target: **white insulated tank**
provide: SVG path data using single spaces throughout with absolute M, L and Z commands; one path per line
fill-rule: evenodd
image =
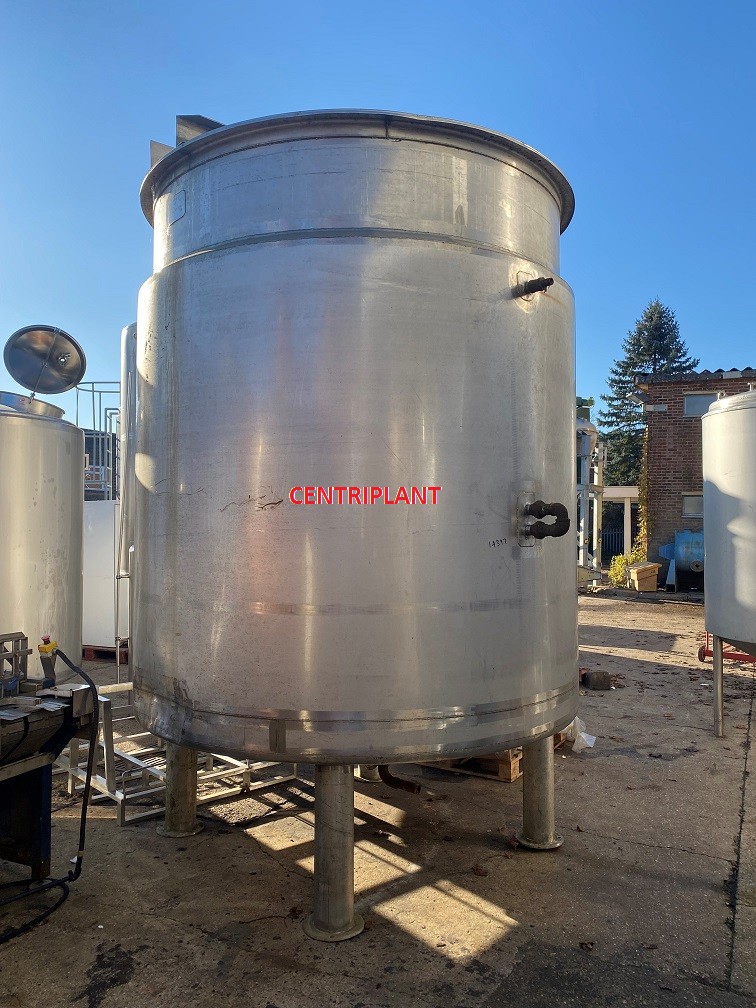
M 756 390 L 716 399 L 702 419 L 702 447 L 703 455 L 705 620 L 708 631 L 750 654 L 756 654 Z
M 0 495 L 0 611 L 3 632 L 24 631 L 34 652 L 29 661 L 29 673 L 36 676 L 43 674 L 35 649 L 43 634 L 50 634 L 73 662 L 80 661 L 82 641 L 82 567 L 84 440 L 82 429 L 62 419 L 64 410 L 31 397 L 0 391 L 0 471 L 3 475 L 3 491 Z
M 575 543 L 567 528 L 575 513 L 574 327 L 572 291 L 559 276 L 559 237 L 573 214 L 573 193 L 561 172 L 534 149 L 495 132 L 450 121 L 386 112 L 343 111 L 290 114 L 218 128 L 179 145 L 152 168 L 141 191 L 144 211 L 155 230 L 154 274 L 141 291 L 138 311 L 135 540 L 131 652 L 137 711 L 152 731 L 174 742 L 235 754 L 327 763 L 385 763 L 480 753 L 545 737 L 573 720 L 577 705 Z M 357 498 L 340 504 L 333 488 L 357 488 Z

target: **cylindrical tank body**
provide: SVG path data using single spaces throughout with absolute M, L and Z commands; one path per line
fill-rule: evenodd
M 0 495 L 0 552 L 0 616 L 3 632 L 24 631 L 35 653 L 29 660 L 29 673 L 36 676 L 43 674 L 35 651 L 43 634 L 50 634 L 73 661 L 80 660 L 82 640 L 82 570 L 84 439 L 81 429 L 61 419 L 62 409 L 26 396 L 2 392 L 0 396 L 0 471 L 3 475 L 3 491 Z
M 232 753 L 326 762 L 375 763 L 478 753 L 548 735 L 573 719 L 578 701 L 574 535 L 537 540 L 519 535 L 526 504 L 537 499 L 565 504 L 574 524 L 575 468 L 573 298 L 557 271 L 560 232 L 572 217 L 573 195 L 563 175 L 541 155 L 517 141 L 471 126 L 389 112 L 299 113 L 224 127 L 182 145 L 154 166 L 142 187 L 143 206 L 155 229 L 155 274 L 143 287 L 139 300 L 133 671 L 139 716 L 158 734 L 175 741 Z M 377 488 L 440 487 L 434 504 L 295 504 L 290 491 L 308 486 Z M 524 282 L 545 275 L 555 281 L 545 292 L 521 295 Z
M 122 329 L 121 338 L 121 361 L 119 427 L 120 497 L 120 526 L 118 542 L 118 572 L 120 576 L 129 576 L 130 553 L 134 540 L 134 468 L 136 417 L 136 341 L 137 331 L 136 322 Z
M 716 400 L 702 419 L 705 563 L 704 568 L 706 626 L 709 631 L 750 654 L 756 654 L 756 390 Z

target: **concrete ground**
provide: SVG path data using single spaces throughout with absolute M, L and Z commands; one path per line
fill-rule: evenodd
M 712 737 L 711 663 L 699 664 L 696 653 L 703 634 L 703 607 L 633 601 L 596 594 L 581 599 L 581 668 L 609 670 L 618 688 L 581 695 L 581 716 L 597 739 L 594 750 L 578 755 L 560 748 L 556 761 L 557 822 L 566 842 L 558 853 L 533 854 L 511 845 L 520 820 L 521 782 L 501 783 L 413 766 L 400 769 L 424 787 L 418 797 L 358 781 L 355 871 L 358 906 L 368 922 L 363 936 L 333 946 L 305 938 L 300 924 L 312 902 L 312 787 L 306 780 L 279 788 L 262 800 L 250 797 L 202 808 L 203 832 L 192 839 L 170 840 L 157 837 L 154 820 L 118 829 L 108 806 L 92 807 L 84 872 L 65 904 L 44 925 L 0 948 L 0 1008 L 39 1008 L 57 1005 L 111 1008 L 140 1005 L 259 1008 L 466 1006 L 742 1006 L 754 1003 L 756 972 L 752 936 L 756 931 L 756 800 L 747 772 L 754 690 L 751 665 L 726 665 L 726 739 Z M 63 873 L 76 848 L 79 808 L 60 785 L 55 797 L 54 872 Z M 0 862 L 0 882 L 19 876 L 19 870 Z M 18 909 L 5 920 L 17 924 L 23 917 Z

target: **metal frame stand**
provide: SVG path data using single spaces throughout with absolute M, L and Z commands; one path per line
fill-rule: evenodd
M 603 505 L 603 469 L 605 457 L 605 446 L 599 442 L 592 453 L 590 446 L 590 435 L 586 433 L 579 433 L 578 442 L 577 524 L 578 530 L 578 567 L 585 579 L 584 584 L 590 583 L 596 588 L 602 579 L 601 566 Z M 592 579 L 590 573 L 595 574 Z
M 90 801 L 113 801 L 116 805 L 117 825 L 123 826 L 162 815 L 166 783 L 166 743 L 141 727 L 135 716 L 131 683 L 122 683 L 98 688 L 100 732 L 91 784 L 93 793 Z M 297 764 L 275 764 L 242 760 L 211 753 L 194 753 L 198 766 L 198 805 L 257 791 L 268 791 L 280 784 L 297 780 Z M 58 771 L 67 773 L 69 794 L 80 792 L 86 777 L 88 745 L 75 737 L 57 760 Z M 154 802 L 153 807 L 145 808 L 144 801 Z
M 549 736 L 523 746 L 522 764 L 523 774 L 523 828 L 517 838 L 520 845 L 534 851 L 547 851 L 559 848 L 563 842 L 563 837 L 555 832 L 554 781 L 554 748 L 553 737 Z
M 314 869 L 315 891 L 314 909 L 303 925 L 305 933 L 313 939 L 329 942 L 343 941 L 357 935 L 364 930 L 364 919 L 354 911 L 354 769 L 352 765 L 325 764 L 315 767 L 315 862 Z
M 719 738 L 724 737 L 723 687 L 723 643 L 721 638 L 716 635 L 712 635 L 713 669 L 714 699 L 714 735 Z
M 166 742 L 165 807 L 165 815 L 163 824 L 157 828 L 158 835 L 169 838 L 182 838 L 195 835 L 203 829 L 196 816 L 197 808 L 197 786 L 198 780 L 197 751 L 191 748 Z
M 723 641 L 722 655 L 723 661 L 727 660 L 735 662 L 747 662 L 756 663 L 756 655 L 743 652 L 738 650 L 734 646 L 725 647 L 725 642 Z M 700 646 L 697 655 L 700 662 L 704 663 L 707 657 L 713 657 L 713 645 L 712 643 L 714 635 L 706 632 L 705 639 L 705 643 Z
M 28 638 L 23 632 L 19 631 L 0 635 L 0 700 L 4 699 L 6 691 L 10 697 L 18 694 L 21 683 L 27 679 L 28 669 L 28 657 L 34 653 L 28 644 Z M 8 670 L 5 665 L 6 661 L 10 667 Z

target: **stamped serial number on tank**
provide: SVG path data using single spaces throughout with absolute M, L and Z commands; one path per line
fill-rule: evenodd
M 507 539 L 503 538 L 501 539 L 497 539 L 489 540 L 489 548 L 496 548 L 507 544 Z

